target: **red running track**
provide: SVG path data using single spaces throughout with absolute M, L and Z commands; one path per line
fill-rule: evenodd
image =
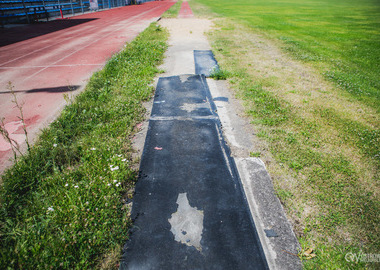
M 58 20 L 47 23 L 0 30 L 0 118 L 5 118 L 5 126 L 13 139 L 21 144 L 25 141 L 20 120 L 18 121 L 19 111 L 12 102 L 12 96 L 7 86 L 9 81 L 11 82 L 18 101 L 23 104 L 24 117 L 31 140 L 35 138 L 38 131 L 57 116 L 65 104 L 63 93 L 77 93 L 84 86 L 91 75 L 97 70 L 101 69 L 107 60 L 115 53 L 121 50 L 125 43 L 132 40 L 152 22 L 158 19 L 176 1 L 155 1 L 139 5 L 129 6 L 72 17 L 67 20 Z M 10 163 L 11 151 L 9 144 L 0 135 L 0 173 Z
M 187 1 L 184 1 L 181 6 L 180 12 L 179 13 L 178 18 L 190 18 L 194 17 L 193 13 Z

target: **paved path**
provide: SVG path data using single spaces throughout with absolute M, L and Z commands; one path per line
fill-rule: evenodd
M 132 218 L 134 222 L 130 240 L 126 246 L 120 269 L 268 269 L 264 253 L 254 225 L 234 162 L 222 137 L 221 125 L 204 76 L 200 75 L 181 75 L 159 79 L 140 168 L 140 177 L 137 183 L 133 204 Z
M 122 49 L 125 43 L 133 39 L 153 21 L 157 20 L 161 14 L 173 5 L 174 1 L 153 1 L 141 5 L 129 6 L 72 17 L 70 19 L 53 21 L 48 23 L 0 30 L 0 116 L 5 118 L 6 127 L 11 134 L 12 138 L 21 143 L 25 140 L 21 130 L 21 124 L 18 119 L 19 112 L 14 106 L 7 84 L 11 82 L 17 95 L 18 100 L 24 104 L 23 108 L 26 122 L 32 139 L 41 127 L 52 120 L 59 112 L 64 105 L 63 93 L 69 93 L 83 86 L 94 71 L 99 70 L 112 55 Z M 0 171 L 5 167 L 10 154 L 10 147 L 0 136 Z

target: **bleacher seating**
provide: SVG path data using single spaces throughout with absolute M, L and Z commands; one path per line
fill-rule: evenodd
M 41 20 L 47 20 L 51 18 L 59 17 L 63 15 L 73 15 L 89 11 L 90 5 L 89 1 L 81 0 L 0 0 L 0 15 L 1 25 L 7 24 L 18 23 L 30 23 L 37 22 Z M 111 0 L 116 2 L 121 3 L 121 1 L 117 0 Z
M 6 24 L 25 23 L 29 23 L 38 22 L 42 20 L 47 20 L 64 16 L 70 16 L 90 11 L 90 0 L 0 0 L 0 22 L 2 27 Z M 146 2 L 153 1 L 155 0 L 98 0 L 98 6 L 97 10 L 108 9 L 127 5 L 140 4 Z

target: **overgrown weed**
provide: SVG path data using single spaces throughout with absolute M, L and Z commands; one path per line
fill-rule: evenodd
M 12 137 L 9 133 L 5 126 L 5 120 L 4 118 L 0 118 L 0 136 L 2 136 L 6 142 L 10 145 L 11 150 L 13 153 L 14 161 L 17 162 L 18 155 L 19 156 L 23 156 L 23 152 L 22 152 L 20 144 L 14 139 Z M 27 147 L 27 151 L 30 151 L 30 146 L 29 142 L 28 133 L 26 127 L 23 111 L 23 104 L 18 101 L 16 93 L 14 91 L 14 87 L 12 84 L 12 82 L 8 82 L 7 89 L 11 94 L 13 98 L 12 102 L 14 103 L 20 114 L 20 115 L 16 117 L 18 118 L 21 123 L 22 129 L 25 136 L 25 143 Z
M 216 80 L 226 80 L 230 75 L 230 73 L 217 67 L 218 68 L 213 68 L 212 72 L 211 70 L 210 78 L 212 78 Z

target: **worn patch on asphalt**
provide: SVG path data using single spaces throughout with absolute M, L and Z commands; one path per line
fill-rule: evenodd
M 220 124 L 203 75 L 186 75 L 163 78 L 159 80 L 140 167 L 140 173 L 136 188 L 131 217 L 134 221 L 129 240 L 125 246 L 120 269 L 267 269 L 267 263 L 252 220 L 233 161 L 221 134 Z
M 187 198 L 186 193 L 180 193 L 177 200 L 178 208 L 176 212 L 172 214 L 171 218 L 168 220 L 171 225 L 171 231 L 174 236 L 176 241 L 185 244 L 189 246 L 194 246 L 197 250 L 202 251 L 201 242 L 203 227 L 203 218 L 204 216 L 203 211 L 197 210 L 197 207 L 191 207 Z

